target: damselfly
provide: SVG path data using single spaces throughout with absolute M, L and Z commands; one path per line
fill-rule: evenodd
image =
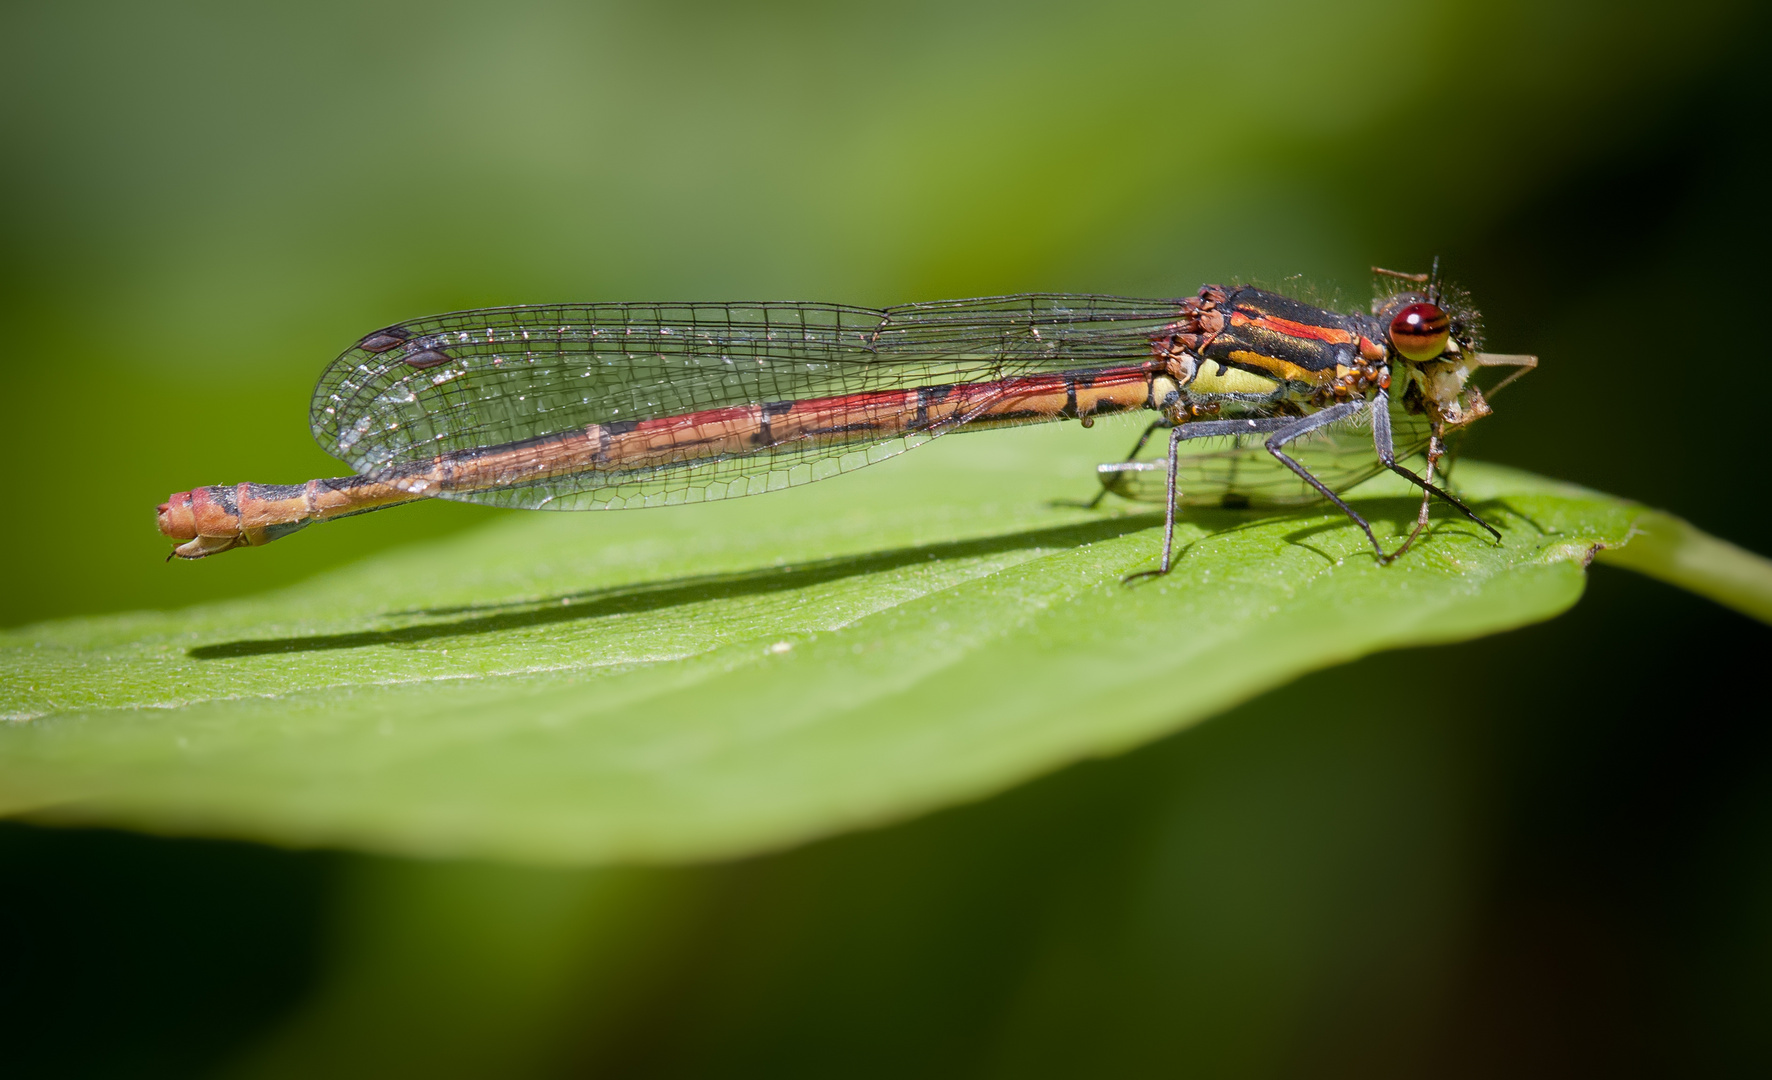
M 1145 409 L 1159 414 L 1126 462 L 1102 467 L 1103 490 L 1167 504 L 1161 573 L 1170 569 L 1178 504 L 1265 505 L 1326 497 L 1362 528 L 1383 562 L 1402 552 L 1425 525 L 1432 496 L 1494 533 L 1473 511 L 1433 482 L 1446 434 L 1489 412 L 1470 372 L 1484 366 L 1533 367 L 1535 358 L 1481 353 L 1476 312 L 1433 276 L 1376 271 L 1381 286 L 1368 314 L 1340 314 L 1255 287 L 1208 285 L 1191 299 L 1155 300 L 1072 294 L 1027 294 L 873 309 L 822 303 L 623 303 L 538 305 L 474 310 L 410 321 L 367 334 L 322 372 L 309 411 L 314 438 L 356 474 L 297 485 L 226 484 L 177 493 L 158 507 L 158 526 L 187 560 L 272 541 L 313 523 L 429 497 L 531 509 L 612 509 L 703 501 L 774 491 L 869 465 L 949 432 L 1103 415 Z M 1424 491 L 1414 534 L 1392 554 L 1339 492 L 1387 467 Z M 1171 431 L 1162 462 L 1133 461 L 1154 430 Z M 1400 462 L 1426 454 L 1425 477 Z

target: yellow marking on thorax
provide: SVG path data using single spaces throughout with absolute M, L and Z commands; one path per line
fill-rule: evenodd
M 1205 360 L 1200 363 L 1195 379 L 1188 385 L 1191 392 L 1206 393 L 1227 393 L 1271 395 L 1281 387 L 1278 382 L 1241 369 L 1228 367 L 1211 360 Z
M 1242 364 L 1263 369 L 1282 379 L 1314 385 L 1321 385 L 1333 379 L 1336 373 L 1332 370 L 1311 371 L 1283 359 L 1269 356 L 1246 350 L 1237 350 L 1230 353 L 1230 359 Z

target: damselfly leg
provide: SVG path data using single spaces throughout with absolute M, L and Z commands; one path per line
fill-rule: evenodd
M 1487 397 L 1492 398 L 1510 384 L 1536 368 L 1538 361 L 1537 356 L 1526 354 L 1500 354 L 1478 353 L 1475 357 L 1475 365 L 1481 367 L 1505 367 L 1515 369 L 1508 376 L 1485 392 Z
M 1428 496 L 1436 496 L 1455 508 L 1467 518 L 1489 532 L 1499 542 L 1502 538 L 1500 532 L 1484 520 L 1460 500 L 1431 482 L 1433 467 L 1444 448 L 1437 454 L 1433 449 L 1441 445 L 1437 433 L 1430 442 L 1429 459 L 1429 477 L 1424 479 L 1397 462 L 1394 449 L 1387 392 L 1381 391 L 1371 401 L 1375 450 L 1384 467 L 1423 489 L 1423 504 L 1415 530 L 1395 553 L 1386 554 L 1367 526 L 1366 531 L 1378 552 L 1381 563 L 1388 563 L 1405 552 L 1426 524 Z M 1306 419 L 1313 421 L 1335 409 L 1331 408 Z M 1315 480 L 1294 465 L 1294 469 L 1315 485 Z M 1275 439 L 1269 439 L 1269 450 L 1279 456 L 1273 445 Z M 1351 510 L 1347 510 L 1350 516 L 1364 524 Z M 1366 403 L 1349 403 L 1360 407 Z M 1320 490 L 1328 491 L 1317 483 Z M 1337 505 L 1346 506 L 1336 499 Z
M 1390 557 L 1393 560 L 1402 556 L 1425 530 L 1429 522 L 1429 514 L 1432 496 L 1430 491 L 1424 489 L 1415 525 L 1404 542 Z M 1431 487 L 1434 478 L 1436 466 L 1445 453 L 1444 445 L 1438 434 L 1431 436 L 1427 454 L 1427 467 L 1425 471 L 1425 479 Z
M 1266 440 L 1265 447 L 1270 454 L 1331 502 L 1360 527 L 1376 550 L 1381 561 L 1388 561 L 1388 557 L 1366 520 L 1312 473 L 1283 451 L 1282 447 L 1316 430 L 1353 417 L 1368 406 L 1366 401 L 1350 401 L 1327 408 L 1308 416 L 1289 421 Z M 1388 467 L 1392 467 L 1387 405 L 1374 413 L 1385 417 L 1380 458 Z M 1381 391 L 1377 400 L 1387 401 Z
M 1149 424 L 1138 438 L 1131 450 L 1121 461 L 1125 464 L 1133 463 L 1154 432 L 1170 424 L 1168 420 L 1157 420 Z M 1096 509 L 1112 488 L 1104 483 L 1093 499 L 1083 505 L 1085 509 Z
M 1406 540 L 1386 561 L 1403 556 L 1427 527 L 1432 495 L 1437 494 L 1500 539 L 1499 533 L 1455 498 L 1447 495 L 1433 484 L 1436 468 L 1447 451 L 1437 422 L 1426 451 L 1427 463 L 1425 478 L 1420 479 L 1395 464 L 1394 454 L 1386 456 L 1384 451 L 1390 444 L 1388 416 L 1375 421 L 1375 434 L 1381 457 L 1386 467 L 1403 475 L 1423 488 L 1423 495 L 1415 526 Z M 1538 365 L 1534 355 L 1477 353 L 1474 357 L 1474 366 L 1514 368 L 1512 373 L 1485 392 L 1473 386 L 1467 388 L 1466 395 L 1472 406 L 1459 426 L 1489 413 L 1487 400 Z M 1375 417 L 1380 415 L 1375 405 Z
M 1426 527 L 1430 499 L 1438 497 L 1498 538 L 1500 534 L 1460 500 L 1433 481 L 1446 448 L 1438 436 L 1417 435 L 1425 441 L 1429 465 L 1427 478 L 1420 476 L 1398 463 L 1388 396 L 1380 392 L 1369 401 L 1344 402 L 1303 417 L 1280 417 L 1244 420 L 1190 422 L 1172 427 L 1168 454 L 1162 462 L 1130 461 L 1100 467 L 1102 475 L 1164 471 L 1165 532 L 1163 560 L 1159 569 L 1135 574 L 1129 579 L 1166 574 L 1174 565 L 1174 524 L 1184 495 L 1178 482 L 1183 460 L 1179 444 L 1189 440 L 1257 434 L 1267 435 L 1260 448 L 1342 512 L 1365 533 L 1382 565 L 1390 562 L 1407 550 Z M 1423 491 L 1423 502 L 1412 531 L 1396 552 L 1387 552 L 1368 521 L 1337 493 L 1346 487 L 1345 477 L 1338 476 L 1335 486 L 1325 482 L 1286 448 L 1308 436 L 1350 421 L 1370 407 L 1373 418 L 1372 450 L 1377 459 L 1372 468 L 1396 472 Z M 1159 423 L 1142 435 L 1133 455 L 1141 448 Z M 1413 420 L 1419 429 L 1427 426 L 1424 419 Z M 1412 446 L 1419 453 L 1422 444 L 1413 441 Z
M 1128 576 L 1128 582 L 1141 577 L 1166 575 L 1172 567 L 1174 533 L 1178 507 L 1177 479 L 1180 460 L 1180 444 L 1187 440 L 1254 434 L 1277 431 L 1294 422 L 1291 418 L 1267 418 L 1244 420 L 1195 422 L 1178 425 L 1171 429 L 1166 466 L 1166 505 L 1162 562 L 1159 570 L 1142 572 Z M 1150 432 L 1140 439 L 1140 448 Z

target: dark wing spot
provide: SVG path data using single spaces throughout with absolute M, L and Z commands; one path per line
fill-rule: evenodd
M 404 362 L 416 369 L 424 369 L 440 365 L 448 362 L 452 359 L 446 353 L 432 349 L 426 349 L 410 355 L 404 358 Z
M 372 353 L 384 352 L 406 342 L 412 336 L 404 327 L 394 326 L 371 334 L 360 341 L 357 347 Z

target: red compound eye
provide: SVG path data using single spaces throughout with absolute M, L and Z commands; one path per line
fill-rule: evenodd
M 1450 318 L 1443 310 L 1431 303 L 1422 302 L 1409 305 L 1398 312 L 1391 322 L 1389 333 L 1392 344 L 1405 359 L 1416 362 L 1425 362 L 1435 359 L 1446 350 L 1450 332 Z

